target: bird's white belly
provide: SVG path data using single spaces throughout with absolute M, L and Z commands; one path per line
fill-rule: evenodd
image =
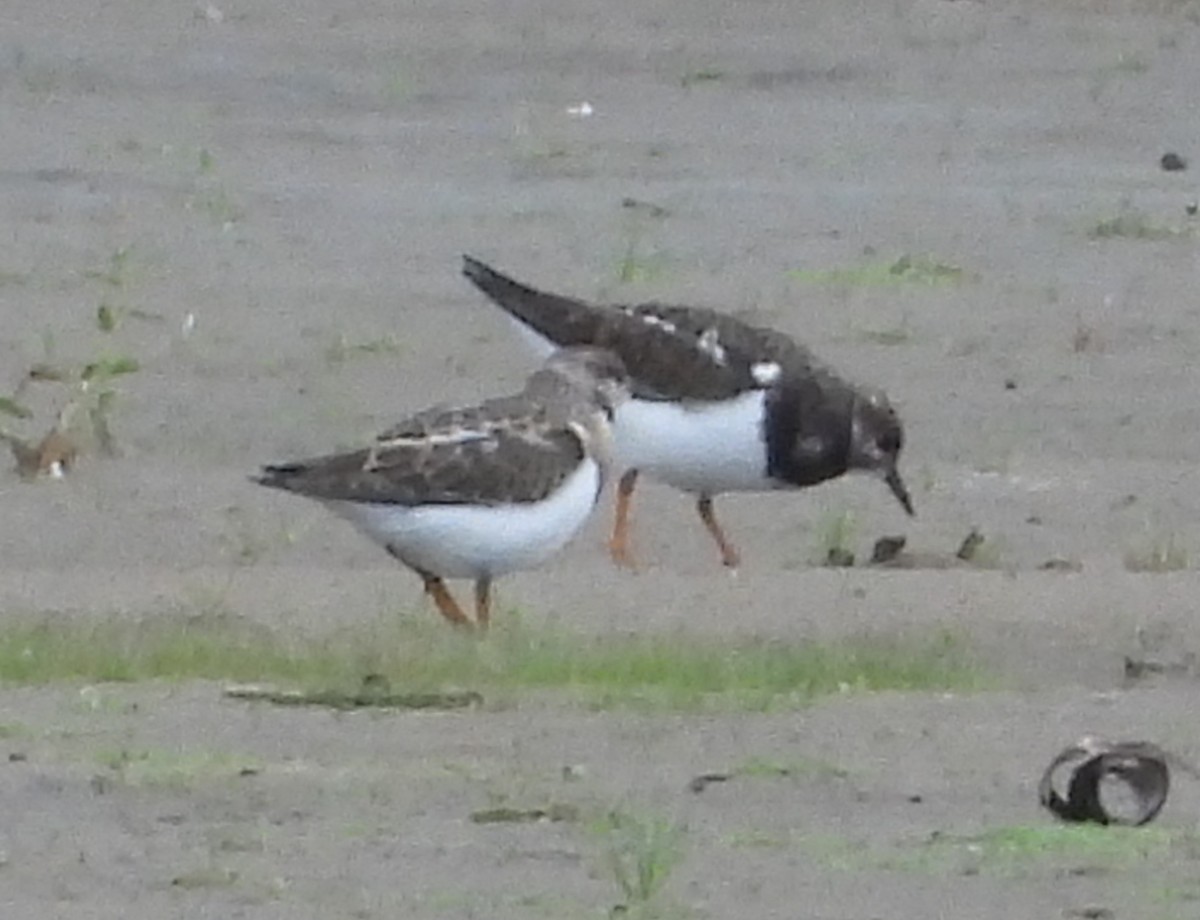
M 565 546 L 585 522 L 594 508 L 601 483 L 599 465 L 589 457 L 547 498 L 538 502 L 490 506 L 445 504 L 412 507 L 392 504 L 331 501 L 324 503 L 335 513 L 350 521 L 367 536 L 395 552 L 408 566 L 449 579 L 491 577 L 540 565 Z
M 685 491 L 714 494 L 730 491 L 759 491 L 775 488 L 775 484 L 766 474 L 766 456 L 762 430 L 765 392 L 756 389 L 726 401 L 683 404 L 632 399 L 618 407 L 613 428 L 617 459 L 623 469 L 636 468 L 653 478 Z
M 631 399 L 617 408 L 613 429 L 617 462 L 621 469 L 637 468 L 650 477 L 685 491 L 714 494 L 731 491 L 765 491 L 780 486 L 766 475 L 766 457 L 763 431 L 765 390 L 753 390 L 727 401 L 680 403 Z M 557 348 L 556 344 L 511 315 L 507 316 L 531 352 L 543 360 Z

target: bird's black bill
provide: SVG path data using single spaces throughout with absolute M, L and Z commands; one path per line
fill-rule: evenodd
M 885 481 L 894 496 L 910 516 L 915 516 L 915 512 L 910 495 L 898 471 L 894 467 L 886 473 Z

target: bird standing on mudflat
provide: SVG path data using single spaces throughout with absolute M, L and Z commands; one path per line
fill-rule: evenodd
M 493 579 L 509 572 L 537 567 L 559 551 L 578 532 L 596 505 L 610 461 L 611 423 L 616 406 L 628 395 L 626 372 L 619 358 L 607 350 L 586 347 L 558 350 L 528 380 L 520 394 L 496 398 L 468 408 L 426 410 L 384 432 L 369 448 L 264 468 L 254 481 L 313 499 L 348 521 L 419 575 L 441 614 L 454 625 L 486 628 L 490 619 L 490 594 Z M 469 619 L 442 581 L 447 578 L 472 578 L 475 585 L 475 620 Z
M 618 353 L 629 372 L 633 397 L 618 408 L 613 428 L 618 464 L 622 470 L 609 552 L 619 565 L 634 565 L 628 538 L 630 501 L 640 472 L 697 496 L 698 514 L 719 548 L 724 566 L 737 567 L 741 557 L 715 517 L 713 497 L 724 492 L 804 488 L 857 470 L 879 475 L 908 514 L 915 512 L 897 466 L 904 438 L 901 421 L 883 392 L 855 386 L 816 360 L 812 353 L 781 332 L 753 326 L 716 310 L 651 302 L 632 306 L 600 305 L 533 289 L 465 255 L 462 273 L 515 321 L 518 329 L 539 354 L 564 346 L 593 345 Z

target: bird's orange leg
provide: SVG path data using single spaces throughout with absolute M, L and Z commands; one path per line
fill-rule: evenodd
M 638 476 L 638 470 L 632 469 L 623 474 L 618 485 L 613 532 L 609 541 L 610 556 L 616 565 L 632 569 L 637 567 L 629 548 L 628 532 L 629 526 L 629 506 Z
M 722 564 L 731 569 L 739 567 L 740 562 L 740 553 L 727 538 L 715 515 L 712 497 L 708 495 L 701 495 L 697 502 L 697 509 L 706 528 L 720 548 Z
M 481 630 L 485 630 L 489 627 L 490 619 L 490 605 L 491 578 L 484 577 L 476 580 L 475 585 L 475 597 L 476 623 Z
M 471 628 L 475 625 L 465 614 L 440 577 L 422 573 L 426 593 L 431 597 L 440 613 L 456 627 Z

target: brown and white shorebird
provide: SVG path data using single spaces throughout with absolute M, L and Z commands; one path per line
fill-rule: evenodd
M 781 332 L 753 326 L 713 309 L 650 303 L 627 306 L 597 304 L 532 289 L 466 255 L 462 272 L 515 321 L 517 328 L 539 354 L 564 346 L 593 345 L 618 353 L 630 374 L 632 397 L 618 409 L 613 427 L 620 476 L 610 551 L 617 564 L 634 565 L 629 545 L 629 506 L 640 472 L 697 496 L 698 514 L 719 548 L 723 565 L 737 567 L 741 557 L 714 516 L 713 497 L 724 492 L 804 488 L 859 470 L 880 476 L 909 515 L 915 512 L 897 465 L 904 439 L 901 421 L 884 393 L 855 386 L 818 361 L 811 352 Z
M 582 526 L 597 503 L 610 462 L 611 422 L 617 405 L 628 396 L 628 379 L 620 359 L 610 351 L 582 346 L 555 351 L 518 394 L 491 399 L 475 407 L 426 410 L 382 433 L 371 446 L 351 452 L 264 467 L 255 482 L 315 499 L 348 521 L 419 575 L 441 614 L 454 625 L 488 627 L 492 580 L 506 573 L 537 567 L 563 548 Z M 475 620 L 471 621 L 442 581 L 447 578 L 471 578 L 475 586 Z

